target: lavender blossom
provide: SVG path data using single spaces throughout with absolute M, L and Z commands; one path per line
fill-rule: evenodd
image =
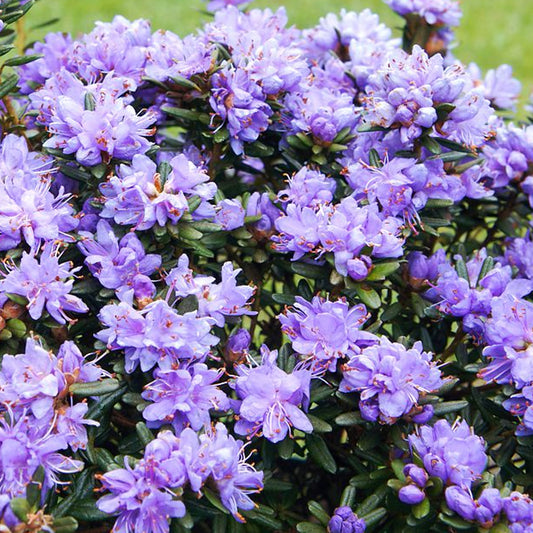
M 79 232 L 82 241 L 77 245 L 86 257 L 85 262 L 91 272 L 100 282 L 103 286 L 109 289 L 115 289 L 120 298 L 125 298 L 128 294 L 132 294 L 137 298 L 151 298 L 155 293 L 155 286 L 149 277 L 161 266 L 161 257 L 155 254 L 146 254 L 143 246 L 135 234 L 129 233 L 119 241 L 115 235 L 110 225 L 102 219 L 97 226 L 97 234 L 93 235 L 86 232 Z
M 403 16 L 414 14 L 418 15 L 426 21 L 430 25 L 439 25 L 458 26 L 462 15 L 458 0 L 384 0 L 394 11 Z
M 187 367 L 163 371 L 158 368 L 154 373 L 155 381 L 147 385 L 143 394 L 144 399 L 154 402 L 146 407 L 143 412 L 144 418 L 149 422 L 149 427 L 158 427 L 165 423 L 171 423 L 177 436 L 181 433 L 184 428 L 190 425 L 193 430 L 197 431 L 210 423 L 209 413 L 211 409 L 221 411 L 229 409 L 229 401 L 225 394 L 213 383 L 221 377 L 221 371 L 207 369 L 206 365 L 199 363 Z
M 360 518 L 353 512 L 351 508 L 347 506 L 336 508 L 328 523 L 328 533 L 363 533 L 366 529 L 366 525 L 364 520 Z
M 252 80 L 247 72 L 241 69 L 233 70 L 227 68 L 215 74 L 212 79 L 213 86 L 210 104 L 215 114 L 215 118 L 221 122 L 220 127 L 227 127 L 230 137 L 230 143 L 235 154 L 239 155 L 243 153 L 244 142 L 252 142 L 257 140 L 262 132 L 268 128 L 269 118 L 272 114 L 272 110 L 266 102 L 260 87 L 257 83 Z
M 251 437 L 261 432 L 265 438 L 275 443 L 284 439 L 293 427 L 305 432 L 312 432 L 312 425 L 305 413 L 309 404 L 309 388 L 312 375 L 310 371 L 303 368 L 297 368 L 288 374 L 276 366 L 277 350 L 271 351 L 264 344 L 261 349 L 262 359 L 261 365 L 253 367 L 242 364 L 235 366 L 238 376 L 231 386 L 236 390 L 238 397 L 243 400 L 238 408 L 239 417 L 234 430 L 239 434 Z
M 288 179 L 288 187 L 278 193 L 278 199 L 285 203 L 289 202 L 301 206 L 315 207 L 323 203 L 331 202 L 336 188 L 336 182 L 331 178 L 327 177 L 319 171 L 312 170 L 306 167 L 302 167 L 298 172 Z
M 338 359 L 348 358 L 360 352 L 361 347 L 378 341 L 374 335 L 360 330 L 368 319 L 369 315 L 365 306 L 361 304 L 351 307 L 345 300 L 329 301 L 316 296 L 310 303 L 297 295 L 295 304 L 278 317 L 283 331 L 290 339 L 294 350 L 303 357 L 310 361 L 314 371 L 318 372 L 327 370 L 335 372 Z
M 58 249 L 51 243 L 46 243 L 42 249 L 38 260 L 35 252 L 24 252 L 18 266 L 6 263 L 7 271 L 4 275 L 4 279 L 0 280 L 0 299 L 2 303 L 6 301 L 5 293 L 16 294 L 28 299 L 27 308 L 32 319 L 37 320 L 42 316 L 45 309 L 55 321 L 62 325 L 71 320 L 65 313 L 69 311 L 80 313 L 88 312 L 88 308 L 82 300 L 70 293 L 73 287 L 75 274 L 81 267 L 73 267 L 72 263 L 59 263 Z
M 171 289 L 175 296 L 183 298 L 192 295 L 196 296 L 198 303 L 198 316 L 212 318 L 217 326 L 222 327 L 227 319 L 233 316 L 252 315 L 256 313 L 248 309 L 249 302 L 255 290 L 252 286 L 237 285 L 237 277 L 242 269 L 234 269 L 232 262 L 226 262 L 222 265 L 221 274 L 221 280 L 219 284 L 214 283 L 215 279 L 209 276 L 194 276 L 193 272 L 189 267 L 189 258 L 184 254 L 178 259 L 178 265 L 169 272 L 166 278 L 166 283 Z
M 444 383 L 440 371 L 432 361 L 432 354 L 423 352 L 421 342 L 416 342 L 412 349 L 406 349 L 401 343 L 392 343 L 383 336 L 378 343 L 362 349 L 360 353 L 353 356 L 343 368 L 343 378 L 339 387 L 340 392 L 360 392 L 360 407 L 362 416 L 368 420 L 392 424 L 400 417 L 409 414 L 417 405 L 420 395 L 438 390 Z
M 197 316 L 196 312 L 191 312 L 180 315 L 163 300 L 156 300 L 139 311 L 124 302 L 106 305 L 99 314 L 99 319 L 104 328 L 95 336 L 112 350 L 124 350 L 126 358 L 126 372 L 132 372 L 139 364 L 143 373 L 157 365 L 164 370 L 170 370 L 174 364 L 182 360 L 203 361 L 209 353 L 210 348 L 219 340 L 209 332 L 213 323 L 211 319 Z
M 486 466 L 487 458 L 483 439 L 474 434 L 472 430 L 465 421 L 456 421 L 452 426 L 445 420 L 438 420 L 433 427 L 427 426 L 421 426 L 417 433 L 409 436 L 409 443 L 422 459 L 424 466 L 429 475 L 438 477 L 448 484 L 452 484 L 466 489 L 470 488 L 472 482 L 480 477 Z
M 523 387 L 519 393 L 512 396 L 507 400 L 503 402 L 503 407 L 517 417 L 518 415 L 522 419 L 516 430 L 516 434 L 519 436 L 527 436 L 533 434 L 533 385 L 529 385 Z M 531 359 L 527 362 L 531 363 Z
M 43 88 L 30 95 L 31 104 L 39 111 L 38 122 L 46 127 L 51 136 L 43 146 L 61 150 L 66 154 L 75 154 L 77 161 L 87 166 L 97 165 L 112 158 L 131 160 L 135 154 L 143 154 L 152 144 L 146 139 L 154 133 L 150 127 L 155 119 L 155 114 L 149 111 L 142 115 L 138 115 L 134 108 L 129 104 L 131 99 L 123 95 L 128 89 L 127 84 L 108 75 L 101 83 L 85 85 L 69 71 L 61 70 L 54 76 L 47 80 Z
M 225 199 L 218 203 L 217 207 L 218 209 L 215 216 L 214 221 L 221 225 L 222 229 L 229 231 L 244 226 L 245 211 L 240 202 L 235 199 L 229 200 Z
M 133 225 L 139 230 L 149 229 L 156 224 L 163 226 L 168 222 L 175 224 L 189 209 L 187 198 L 194 195 L 206 200 L 212 199 L 216 191 L 216 184 L 208 183 L 209 177 L 206 172 L 195 165 L 183 154 L 173 157 L 168 163 L 171 169 L 163 182 L 155 163 L 146 156 L 138 154 L 133 157 L 131 165 L 121 165 L 116 175 L 100 186 L 104 199 L 104 208 L 101 214 L 102 218 L 113 218 L 118 225 Z

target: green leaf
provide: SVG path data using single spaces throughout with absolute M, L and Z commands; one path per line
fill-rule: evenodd
M 188 296 L 181 300 L 176 309 L 181 316 L 189 312 L 193 312 L 198 310 L 199 306 L 198 298 L 193 294 L 188 295 Z
M 364 521 L 367 527 L 370 527 L 380 522 L 387 514 L 387 510 L 381 507 L 374 510 L 363 515 L 359 515 Z
M 202 490 L 208 501 L 216 508 L 220 511 L 226 514 L 230 514 L 229 513 L 228 509 L 224 506 L 220 500 L 220 498 L 210 489 L 206 487 L 205 486 Z
M 284 460 L 288 460 L 292 457 L 294 449 L 294 440 L 288 436 L 284 440 L 277 444 L 277 448 L 279 456 Z
M 98 401 L 93 403 L 89 408 L 86 417 L 87 419 L 100 420 L 106 411 L 112 408 L 120 399 L 127 389 L 127 384 L 123 383 L 119 389 L 104 396 Z
M 325 511 L 321 504 L 313 500 L 308 502 L 308 508 L 310 513 L 316 518 L 326 527 L 329 522 L 330 518 L 329 514 Z
M 69 386 L 69 392 L 77 396 L 89 397 L 90 396 L 102 396 L 118 390 L 120 386 L 118 379 L 110 378 L 95 382 L 75 383 Z
M 17 294 L 9 293 L 5 293 L 5 296 L 10 300 L 19 305 L 23 306 L 27 306 L 28 302 L 28 300 L 24 297 Z
M 356 514 L 361 517 L 366 516 L 378 506 L 385 497 L 390 490 L 385 484 L 374 491 L 374 493 L 369 496 L 358 506 L 356 510 Z
M 427 514 L 428 515 L 431 509 L 429 499 L 425 498 L 423 501 L 416 505 L 412 507 L 412 512 L 415 517 L 415 518 L 420 519 L 424 518 Z
M 463 258 L 459 256 L 456 260 L 456 270 L 459 276 L 464 279 L 468 282 L 470 283 L 469 275 L 468 272 L 466 264 Z
M 378 153 L 375 149 L 371 149 L 369 152 L 369 159 L 370 165 L 374 167 L 379 168 L 383 165 L 381 161 Z
M 339 503 L 340 506 L 347 506 L 351 507 L 354 504 L 356 495 L 356 489 L 353 485 L 349 485 L 347 486 L 346 486 L 342 493 Z
M 147 427 L 145 423 L 141 421 L 136 424 L 136 432 L 141 442 L 145 446 L 151 442 L 155 438 L 151 430 Z
M 259 141 L 256 141 L 253 143 L 245 146 L 245 153 L 250 156 L 263 158 L 272 156 L 275 151 L 273 147 L 266 145 Z
M 322 437 L 312 434 L 306 436 L 306 443 L 310 455 L 318 465 L 328 472 L 334 474 L 337 470 L 337 466 L 333 457 L 328 448 L 326 443 Z
M 10 500 L 10 506 L 13 512 L 18 519 L 25 523 L 27 520 L 27 515 L 31 510 L 30 506 L 28 502 L 25 498 L 17 497 Z
M 9 66 L 9 67 L 25 65 L 43 57 L 43 54 L 33 54 L 29 55 L 19 56 L 7 59 L 4 63 L 4 66 Z
M 174 75 L 169 78 L 173 81 L 173 82 L 182 87 L 195 90 L 199 92 L 201 92 L 200 88 L 197 84 L 190 80 L 181 76 L 177 75 Z
M 390 261 L 392 262 L 379 263 L 373 266 L 370 273 L 366 279 L 369 281 L 380 280 L 384 279 L 397 270 L 400 266 L 400 261 Z
M 296 262 L 292 262 L 290 265 L 291 270 L 295 273 L 300 275 L 306 278 L 317 279 L 325 279 L 326 275 L 322 266 L 315 265 L 306 263 Z
M 74 517 L 68 516 L 70 517 L 54 518 L 53 525 L 53 529 L 54 533 L 73 533 L 79 530 L 78 529 L 79 525 L 77 521 Z
M 297 524 L 296 529 L 299 533 L 326 533 L 326 529 L 320 525 L 308 522 L 301 522 Z
M 364 424 L 365 420 L 361 416 L 359 412 L 348 412 L 337 416 L 335 419 L 335 423 L 340 426 L 346 427 Z
M 442 416 L 442 415 L 459 411 L 463 409 L 469 405 L 469 402 L 465 400 L 459 400 L 455 401 L 450 401 L 444 402 L 437 404 L 433 404 L 434 412 L 434 416 Z
M 317 417 L 310 414 L 308 414 L 308 417 L 311 422 L 313 427 L 313 431 L 320 433 L 326 433 L 331 432 L 333 428 L 330 424 L 323 420 Z
M 379 294 L 372 288 L 366 285 L 362 284 L 355 284 L 355 290 L 357 295 L 361 301 L 371 309 L 377 309 L 381 306 L 381 302 Z
M 87 499 L 77 501 L 69 510 L 69 515 L 80 521 L 97 522 L 102 522 L 110 519 L 110 515 L 99 510 L 96 506 L 96 502 L 92 499 L 87 498 Z
M 288 294 L 275 293 L 271 295 L 273 300 L 277 303 L 287 305 L 293 305 L 295 300 L 295 298 L 292 294 Z
M 460 518 L 456 517 L 449 517 L 442 513 L 438 515 L 439 520 L 445 524 L 459 530 L 467 530 L 472 528 L 472 524 Z
M 6 326 L 16 338 L 23 338 L 26 334 L 27 331 L 26 324 L 22 321 L 18 319 L 11 319 L 7 321 Z
M 436 140 L 431 137 L 427 136 L 425 136 L 421 138 L 421 144 L 426 148 L 432 153 L 437 155 L 441 153 L 442 149 L 440 145 Z
M 10 44 L 3 44 L 5 45 L 0 45 L 0 56 L 2 56 L 8 53 L 14 49 L 15 47 L 14 45 Z

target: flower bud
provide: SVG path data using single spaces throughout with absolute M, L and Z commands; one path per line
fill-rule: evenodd
M 328 524 L 328 533 L 361 533 L 365 531 L 366 527 L 364 520 L 360 519 L 352 510 L 349 506 L 344 506 L 336 509 Z
M 425 498 L 425 492 L 415 485 L 410 484 L 401 488 L 398 494 L 400 501 L 409 505 L 415 505 L 421 503 Z

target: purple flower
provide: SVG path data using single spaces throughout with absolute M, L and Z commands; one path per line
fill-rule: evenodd
M 216 73 L 212 79 L 212 93 L 210 99 L 210 104 L 215 114 L 214 120 L 218 119 L 222 123 L 219 127 L 227 127 L 230 137 L 231 146 L 236 155 L 243 154 L 243 142 L 252 142 L 257 140 L 260 134 L 268 128 L 269 118 L 272 114 L 272 110 L 266 102 L 263 94 L 258 84 L 251 79 L 249 74 L 243 69 L 234 70 L 227 68 Z
M 73 267 L 72 263 L 59 263 L 59 253 L 52 243 L 47 243 L 42 249 L 38 260 L 35 252 L 23 253 L 18 268 L 14 263 L 7 265 L 7 270 L 4 279 L 0 280 L 0 299 L 6 300 L 5 293 L 10 293 L 22 296 L 28 300 L 27 308 L 32 319 L 36 320 L 41 317 L 45 308 L 52 318 L 62 325 L 71 320 L 65 312 L 69 311 L 84 313 L 89 310 L 80 298 L 70 294 L 74 283 L 74 275 L 81 267 Z
M 487 488 L 483 490 L 479 498 L 475 500 L 468 489 L 463 488 L 456 486 L 452 486 L 447 488 L 445 492 L 446 502 L 449 508 L 456 512 L 460 516 L 466 520 L 478 522 L 483 528 L 488 528 L 492 527 L 503 507 L 504 501 L 501 496 L 499 490 L 492 488 Z
M 315 372 L 319 372 L 327 370 L 335 372 L 338 359 L 348 358 L 355 354 L 360 352 L 360 347 L 377 342 L 377 337 L 360 329 L 368 319 L 369 315 L 365 306 L 361 304 L 351 307 L 345 300 L 329 301 L 316 296 L 310 303 L 297 295 L 294 306 L 285 310 L 284 314 L 279 315 L 282 330 L 290 339 L 294 350 L 310 361 Z
M 194 75 L 206 73 L 214 66 L 214 59 L 215 47 L 200 36 L 194 35 L 189 35 L 182 39 L 171 31 L 157 31 L 153 36 L 145 71 L 148 77 L 162 81 L 167 81 L 173 77 L 178 76 L 189 79 Z
M 448 484 L 457 485 L 466 489 L 470 488 L 472 482 L 480 477 L 486 466 L 487 458 L 483 439 L 474 434 L 472 430 L 465 421 L 457 422 L 451 426 L 446 420 L 438 420 L 433 427 L 427 426 L 421 426 L 416 434 L 410 435 L 408 439 L 410 445 L 422 459 L 425 468 L 429 475 L 438 477 Z
M 478 335 L 482 335 L 485 327 L 483 322 L 490 313 L 492 305 L 496 298 L 506 294 L 521 296 L 530 292 L 533 287 L 529 280 L 511 280 L 512 273 L 510 267 L 502 266 L 498 263 L 490 263 L 490 269 L 486 269 L 488 258 L 486 250 L 481 248 L 465 265 L 465 273 L 461 274 L 449 263 L 443 261 L 439 267 L 439 275 L 435 284 L 426 294 L 431 300 L 438 302 L 437 307 L 443 313 L 463 318 L 463 330 Z M 461 256 L 454 256 L 457 262 L 462 261 Z
M 336 183 L 334 179 L 327 177 L 319 171 L 313 170 L 307 167 L 302 167 L 298 172 L 288 179 L 288 188 L 283 190 L 278 193 L 278 199 L 283 203 L 289 202 L 303 207 L 305 206 L 314 207 L 324 203 L 331 202 L 336 188 Z
M 533 524 L 533 501 L 528 495 L 513 491 L 509 496 L 503 499 L 503 509 L 509 521 L 512 533 L 529 533 Z
M 417 341 L 411 349 L 406 349 L 401 343 L 392 343 L 383 336 L 378 343 L 362 349 L 360 353 L 353 356 L 343 368 L 343 378 L 339 387 L 340 392 L 360 392 L 360 407 L 362 416 L 366 419 L 374 421 L 379 417 L 380 421 L 391 424 L 398 418 L 407 414 L 416 406 L 420 395 L 438 390 L 444 383 L 440 371 L 432 361 L 432 354 L 422 351 L 422 344 Z
M 212 199 L 216 191 L 216 184 L 208 183 L 209 175 L 190 161 L 182 154 L 174 157 L 169 161 L 170 171 L 164 180 L 158 172 L 156 164 L 146 156 L 138 154 L 133 157 L 131 165 L 121 165 L 116 175 L 100 186 L 104 199 L 104 208 L 101 214 L 102 218 L 113 218 L 118 225 L 134 225 L 137 230 L 146 230 L 157 224 L 162 227 L 168 222 L 176 224 L 189 208 L 187 198 L 194 195 L 206 200 Z
M 302 133 L 311 135 L 315 144 L 329 146 L 340 132 L 353 132 L 358 123 L 358 117 L 353 101 L 353 94 L 346 93 L 327 87 L 320 86 L 315 83 L 308 82 L 300 84 L 300 90 L 287 95 L 285 99 L 285 115 L 282 120 L 287 126 L 288 134 Z
M 313 374 L 308 370 L 297 367 L 290 375 L 276 366 L 277 350 L 270 351 L 264 344 L 261 348 L 262 360 L 261 365 L 252 367 L 242 364 L 235 366 L 238 376 L 231 385 L 236 391 L 238 396 L 242 401 L 238 409 L 239 417 L 234 429 L 238 434 L 252 436 L 262 432 L 263 436 L 274 443 L 282 441 L 293 427 L 308 433 L 313 429 L 310 421 L 303 411 L 308 409 L 310 380 Z
M 391 40 L 391 30 L 384 24 L 380 22 L 379 16 L 366 9 L 358 13 L 342 9 L 339 14 L 330 13 L 320 19 L 319 24 L 313 28 L 303 31 L 301 46 L 303 47 L 308 58 L 312 61 L 320 60 L 325 62 L 331 55 L 332 51 L 338 56 L 345 60 L 346 51 L 353 43 L 355 48 L 364 46 L 372 43 L 376 51 L 390 42 L 398 46 L 399 42 Z
M 178 265 L 169 272 L 166 278 L 166 282 L 175 296 L 182 298 L 192 295 L 196 296 L 198 303 L 198 315 L 202 317 L 209 317 L 213 318 L 217 326 L 222 327 L 229 317 L 256 314 L 248 309 L 249 301 L 256 290 L 251 286 L 237 285 L 237 277 L 242 269 L 235 269 L 229 260 L 222 265 L 220 284 L 214 283 L 215 279 L 208 276 L 194 276 L 192 271 L 189 267 L 189 258 L 184 254 L 178 259 Z
M 146 254 L 143 246 L 134 233 L 127 234 L 119 242 L 110 225 L 101 219 L 97 226 L 97 234 L 93 235 L 86 232 L 79 232 L 82 241 L 77 245 L 86 257 L 85 262 L 91 272 L 105 288 L 116 290 L 120 298 L 125 298 L 128 294 L 132 294 L 139 299 L 152 297 L 155 293 L 155 286 L 148 276 L 154 273 L 161 265 L 161 257 L 155 254 Z
M 430 25 L 440 25 L 455 26 L 459 25 L 462 14 L 458 0 L 385 0 L 390 7 L 399 14 L 403 16 L 411 14 L 416 14 L 423 18 Z
M 144 418 L 151 423 L 149 427 L 158 427 L 166 423 L 171 423 L 177 435 L 189 424 L 195 432 L 210 423 L 209 409 L 221 411 L 229 409 L 229 401 L 225 394 L 213 383 L 220 378 L 222 372 L 208 369 L 206 365 L 198 363 L 188 367 L 168 370 L 164 371 L 159 369 L 154 372 L 155 381 L 147 385 L 143 394 L 144 399 L 154 402 L 146 407 L 143 412 Z
M 135 154 L 141 154 L 147 151 L 151 144 L 146 137 L 153 135 L 152 125 L 156 117 L 151 110 L 140 116 L 129 103 L 131 99 L 123 95 L 128 88 L 126 83 L 108 76 L 100 83 L 85 86 L 74 74 L 62 70 L 46 81 L 44 87 L 30 96 L 33 107 L 39 110 L 38 122 L 46 127 L 51 136 L 44 144 L 45 147 L 63 150 L 64 154 L 75 154 L 77 161 L 86 166 L 93 166 L 113 158 L 131 160 Z
M 328 533 L 363 533 L 366 529 L 366 525 L 364 520 L 359 518 L 352 510 L 349 506 L 345 506 L 341 507 L 338 507 L 334 512 L 328 523 Z
M 429 257 L 426 257 L 423 253 L 418 251 L 412 252 L 408 255 L 408 269 L 409 281 L 412 286 L 417 289 L 437 278 L 439 266 L 446 261 L 445 253 L 444 249 L 439 249 L 436 253 Z
M 244 226 L 245 211 L 240 202 L 235 199 L 225 199 L 218 203 L 217 207 L 218 209 L 215 216 L 214 221 L 222 226 L 223 230 L 229 231 Z
M 76 72 L 87 81 L 100 79 L 109 74 L 135 87 L 141 81 L 152 44 L 152 34 L 149 21 L 144 19 L 139 19 L 131 22 L 121 16 L 115 16 L 110 23 L 97 22 L 95 28 L 79 40 L 74 42 L 71 48 L 69 70 Z
M 280 217 L 282 213 L 272 202 L 268 194 L 269 193 L 263 193 L 253 192 L 249 198 L 246 207 L 246 216 L 251 216 L 260 217 L 260 219 L 252 225 L 252 230 L 258 241 L 262 240 L 266 237 L 270 237 L 274 230 L 275 221 Z
M 229 337 L 226 345 L 224 351 L 226 358 L 230 361 L 239 363 L 243 361 L 247 355 L 251 342 L 251 337 L 249 332 L 244 329 L 239 329 Z
M 211 347 L 217 343 L 218 339 L 210 333 L 212 324 L 212 319 L 197 316 L 196 312 L 190 312 L 180 315 L 163 300 L 156 300 L 139 311 L 124 302 L 106 305 L 100 312 L 99 319 L 105 328 L 95 336 L 113 350 L 124 350 L 126 358 L 126 372 L 132 372 L 139 364 L 143 373 L 157 365 L 164 370 L 169 370 L 176 363 L 182 360 L 203 361 L 208 356 Z
M 62 435 L 54 432 L 50 421 L 38 422 L 34 417 L 23 415 L 16 417 L 8 410 L 8 419 L 0 417 L 0 492 L 6 492 L 13 497 L 22 495 L 37 469 L 43 467 L 45 475 L 44 492 L 59 482 L 58 474 L 71 474 L 79 471 L 83 468 L 83 463 L 63 455 L 59 451 L 67 448 L 67 439 Z
M 516 79 L 512 77 L 512 66 L 505 64 L 501 65 L 495 69 L 490 69 L 486 74 L 485 78 L 483 79 L 479 68 L 474 62 L 468 66 L 468 70 L 472 76 L 481 86 L 483 90 L 485 98 L 489 100 L 493 106 L 499 109 L 505 109 L 514 110 L 521 91 L 521 83 Z
M 171 489 L 182 486 L 186 479 L 186 473 L 175 452 L 179 444 L 179 440 L 168 431 L 160 434 L 158 438 L 150 442 L 146 447 L 143 458 L 133 468 L 125 461 L 125 469 L 111 470 L 100 477 L 104 489 L 111 492 L 98 500 L 97 506 L 101 511 L 112 514 L 120 513 L 113 530 L 119 533 L 133 533 L 137 531 L 152 531 L 156 533 L 167 533 L 169 529 L 169 519 L 184 516 L 186 511 L 183 502 L 177 498 Z
M 527 301 L 511 295 L 506 295 L 495 300 L 492 305 L 492 316 L 487 322 L 485 330 L 485 343 L 489 345 L 483 350 L 483 356 L 489 358 L 489 364 L 481 370 L 480 376 L 487 381 L 495 381 L 499 383 L 514 383 L 519 389 L 533 381 L 533 366 L 531 365 L 533 348 L 531 345 L 533 341 L 530 324 L 533 319 L 533 304 Z
M 482 145 L 490 131 L 489 120 L 493 113 L 489 101 L 484 98 L 480 90 L 475 88 L 471 79 L 457 64 L 444 69 L 442 56 L 438 54 L 431 57 L 416 44 L 411 55 L 399 49 L 391 53 L 380 69 L 369 77 L 367 91 L 369 95 L 365 102 L 364 121 L 372 126 L 388 128 L 394 127 L 399 128 L 402 142 L 408 143 L 419 137 L 424 130 L 433 129 L 438 119 L 437 106 L 446 103 L 455 106 L 437 132 L 452 140 L 470 145 Z
M 18 70 L 21 81 L 21 92 L 24 94 L 31 94 L 37 86 L 43 85 L 46 81 L 64 67 L 68 70 L 72 70 L 70 63 L 72 51 L 72 39 L 70 35 L 64 33 L 59 32 L 55 33 L 48 33 L 44 38 L 44 42 L 37 42 L 31 47 L 26 50 L 26 54 L 30 55 L 35 54 L 42 54 L 42 57 L 25 65 L 21 65 Z
M 229 6 L 237 6 L 248 2 L 248 0 L 209 0 L 207 7 L 208 10 L 212 12 L 223 9 L 227 8 Z
M 516 432 L 517 436 L 527 436 L 533 434 L 533 385 L 529 385 L 523 387 L 519 393 L 512 396 L 507 400 L 503 402 L 503 407 L 514 415 L 522 417 L 522 421 L 518 426 Z M 531 363 L 531 359 L 530 357 L 529 363 Z
M 529 166 L 533 160 L 533 126 L 523 127 L 517 127 L 511 123 L 499 127 L 496 131 L 496 138 L 491 142 L 487 143 L 483 150 L 485 159 L 484 169 L 492 179 L 492 187 L 497 188 L 504 187 L 512 181 L 520 181 L 526 176 L 529 171 Z
M 410 505 L 416 505 L 420 503 L 424 500 L 426 496 L 423 490 L 413 484 L 408 484 L 403 487 L 399 490 L 398 495 L 399 499 L 404 503 Z
M 244 518 L 239 514 L 239 509 L 250 510 L 256 506 L 249 495 L 259 492 L 263 487 L 263 473 L 256 471 L 254 467 L 246 462 L 243 443 L 229 435 L 226 427 L 221 423 L 217 423 L 213 429 L 200 436 L 201 447 L 199 457 L 205 457 L 202 462 L 209 468 L 209 474 L 219 492 L 222 503 L 238 521 L 244 522 Z
M 70 195 L 64 193 L 61 187 L 55 196 L 50 190 L 52 182 L 51 171 L 52 161 L 45 156 L 28 151 L 26 139 L 10 134 L 3 139 L 0 155 L 0 168 L 2 172 L 0 183 L 0 250 L 8 250 L 16 247 L 23 239 L 30 247 L 35 248 L 40 240 L 53 241 L 67 237 L 66 233 L 76 228 L 78 222 L 73 216 L 73 209 L 68 203 Z

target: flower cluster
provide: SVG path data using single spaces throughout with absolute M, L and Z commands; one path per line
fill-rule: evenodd
M 436 391 L 444 384 L 440 371 L 432 362 L 432 355 L 422 351 L 422 346 L 419 341 L 409 350 L 399 343 L 391 343 L 387 338 L 381 338 L 377 344 L 363 348 L 359 353 L 351 357 L 343 368 L 343 377 L 338 390 L 346 393 L 354 391 L 360 392 L 359 408 L 364 419 L 374 421 L 379 420 L 385 423 L 393 423 L 397 418 L 409 414 L 414 410 L 415 418 L 418 422 L 431 417 L 432 411 L 422 414 L 419 409 L 415 409 L 420 396 L 426 393 Z
M 146 20 L 99 22 L 84 36 L 53 33 L 27 47 L 18 22 L 35 0 L 0 0 L 0 268 L 0 530 L 73 532 L 97 521 L 103 529 L 124 533 L 184 531 L 310 531 L 336 533 L 379 531 L 475 529 L 523 533 L 532 529 L 531 470 L 533 423 L 533 254 L 533 125 L 509 116 L 518 108 L 520 85 L 507 64 L 483 72 L 451 55 L 453 31 L 462 15 L 456 0 L 385 0 L 405 22 L 401 35 L 369 10 L 328 13 L 309 29 L 291 27 L 285 9 L 249 9 L 243 0 L 209 0 L 204 27 L 186 36 L 152 28 Z
M 102 511 L 119 515 L 114 529 L 125 533 L 137 531 L 169 532 L 169 518 L 185 516 L 186 511 L 183 501 L 177 498 L 173 490 L 188 485 L 197 493 L 210 479 L 219 492 L 222 502 L 236 518 L 243 520 L 239 513 L 239 509 L 250 510 L 254 505 L 249 495 L 262 489 L 262 474 L 246 463 L 242 455 L 243 445 L 228 434 L 224 425 L 218 424 L 214 428 L 199 436 L 191 429 L 185 429 L 178 438 L 170 431 L 162 431 L 158 437 L 147 445 L 142 459 L 132 467 L 126 461 L 124 469 L 112 470 L 101 477 L 103 487 L 111 493 L 98 500 L 98 506 Z

